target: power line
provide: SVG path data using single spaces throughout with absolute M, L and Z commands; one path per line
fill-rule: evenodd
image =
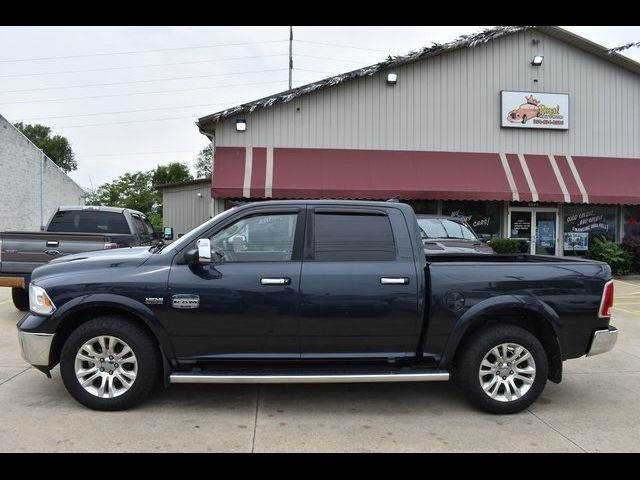
M 79 100 L 101 98 L 127 96 L 168 93 L 221 88 L 258 85 L 280 83 L 286 82 L 286 80 L 275 80 L 277 81 L 254 82 L 249 83 L 233 84 L 199 87 L 195 87 L 184 89 L 175 89 L 158 91 L 117 94 L 99 95 L 79 97 L 70 97 L 54 99 L 34 100 L 29 100 L 9 102 L 0 102 L 0 105 L 7 105 L 33 103 L 40 103 L 62 101 Z
M 164 107 L 143 109 L 129 110 L 106 112 L 98 112 L 82 114 L 69 115 L 42 117 L 28 117 L 23 119 L 22 121 L 45 120 L 52 119 L 81 117 L 107 115 L 116 114 L 147 112 L 152 111 L 169 110 L 206 107 L 225 105 L 229 104 L 236 105 L 245 103 L 247 100 L 232 100 L 222 103 L 189 105 L 169 107 Z
M 161 121 L 191 119 L 195 120 L 194 115 L 189 116 L 171 117 L 155 119 L 136 120 L 128 121 L 111 122 L 94 124 L 70 125 L 59 126 L 55 126 L 49 127 L 53 130 L 90 127 L 115 125 L 126 124 L 139 123 L 156 122 Z
M 218 77 L 236 75 L 241 75 L 257 73 L 263 73 L 287 70 L 286 68 L 279 68 L 277 69 L 272 69 L 224 73 L 176 77 L 170 77 L 155 79 L 136 80 L 123 82 L 100 83 L 50 87 L 36 88 L 28 89 L 8 90 L 0 91 L 0 94 L 7 93 L 29 92 L 34 91 L 51 90 L 55 90 L 73 88 L 83 88 L 101 86 L 109 86 L 146 83 L 189 79 Z
M 0 60 L 0 63 L 17 62 L 48 60 L 74 58 L 105 56 L 136 54 L 169 51 L 176 51 L 183 50 L 212 48 L 232 46 L 238 46 L 275 43 L 288 41 L 288 39 L 284 40 L 277 40 L 253 42 L 206 45 L 199 46 L 181 47 L 142 50 L 118 52 L 111 52 L 60 56 L 16 59 L 8 59 Z
M 10 78 L 34 76 L 50 75 L 74 73 L 86 73 L 106 71 L 156 67 L 163 66 L 173 66 L 194 64 L 207 63 L 213 63 L 226 61 L 262 58 L 268 58 L 288 55 L 286 53 L 282 54 L 259 55 L 239 57 L 232 57 L 220 59 L 213 59 L 179 62 L 170 63 L 150 64 L 125 66 L 91 69 L 58 71 L 52 72 L 43 72 L 20 74 L 0 75 L 0 78 Z
M 343 59 L 331 57 L 302 54 L 300 54 L 299 53 L 295 55 L 298 57 L 306 57 L 310 58 L 328 60 L 344 62 L 349 63 L 364 63 L 367 65 L 374 64 L 378 62 L 366 62 L 362 60 L 348 59 Z
M 392 50 L 384 50 L 353 46 L 349 45 L 343 45 L 330 43 L 310 41 L 304 40 L 300 40 L 296 39 L 295 42 L 320 45 L 336 47 L 343 48 L 347 48 L 360 50 L 371 51 L 386 53 L 393 52 L 397 52 Z
M 309 72 L 314 73 L 325 74 L 331 76 L 332 76 L 339 75 L 334 73 L 323 71 L 311 70 L 309 69 L 295 68 L 296 71 Z
M 98 157 L 121 156 L 154 155 L 164 154 L 185 153 L 197 153 L 201 150 L 194 151 L 196 150 L 182 150 L 178 151 L 171 151 L 149 152 L 123 153 L 102 154 L 77 154 L 78 157 Z

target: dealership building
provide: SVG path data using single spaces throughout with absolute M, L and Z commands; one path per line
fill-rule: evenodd
M 532 253 L 555 255 L 582 255 L 597 235 L 619 241 L 627 234 L 640 234 L 640 64 L 558 27 L 498 27 L 445 44 L 438 44 L 370 66 L 329 78 L 200 118 L 197 125 L 214 145 L 211 215 L 243 202 L 270 199 L 309 199 L 313 198 L 380 199 L 397 198 L 412 205 L 417 213 L 463 215 L 483 238 L 508 237 L 521 239 L 523 247 Z

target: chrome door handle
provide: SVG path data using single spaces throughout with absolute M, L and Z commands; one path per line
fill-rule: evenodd
M 261 284 L 264 285 L 288 285 L 292 282 L 290 278 L 261 278 Z
M 404 285 L 409 284 L 409 278 L 405 277 L 381 277 L 379 282 L 383 285 Z
M 47 247 L 57 247 L 59 246 L 59 242 L 57 241 L 47 241 L 46 244 Z

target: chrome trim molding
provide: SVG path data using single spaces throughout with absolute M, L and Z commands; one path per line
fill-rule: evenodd
M 593 335 L 591 345 L 586 355 L 588 357 L 607 352 L 613 349 L 618 337 L 618 329 L 609 325 L 608 330 L 597 330 Z
M 49 360 L 50 348 L 53 340 L 54 334 L 33 333 L 24 332 L 19 330 L 18 335 L 22 356 L 25 361 L 34 366 L 38 366 L 49 367 Z
M 401 373 L 379 374 L 339 375 L 205 375 L 201 375 L 185 373 L 175 373 L 170 375 L 170 383 L 216 383 L 239 384 L 280 383 L 355 383 L 378 382 L 408 382 L 445 381 L 449 380 L 449 373 L 445 371 L 436 371 L 427 373 Z

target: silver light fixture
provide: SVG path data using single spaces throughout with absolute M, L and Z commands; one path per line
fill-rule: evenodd
M 245 119 L 237 119 L 236 122 L 236 130 L 240 132 L 242 132 L 246 131 L 247 127 L 247 123 Z
M 541 66 L 543 62 L 544 56 L 542 55 L 535 55 L 531 63 L 531 65 L 536 66 Z
M 398 74 L 396 73 L 388 73 L 387 76 L 387 81 L 386 79 L 387 84 L 394 85 L 397 83 L 398 78 Z

